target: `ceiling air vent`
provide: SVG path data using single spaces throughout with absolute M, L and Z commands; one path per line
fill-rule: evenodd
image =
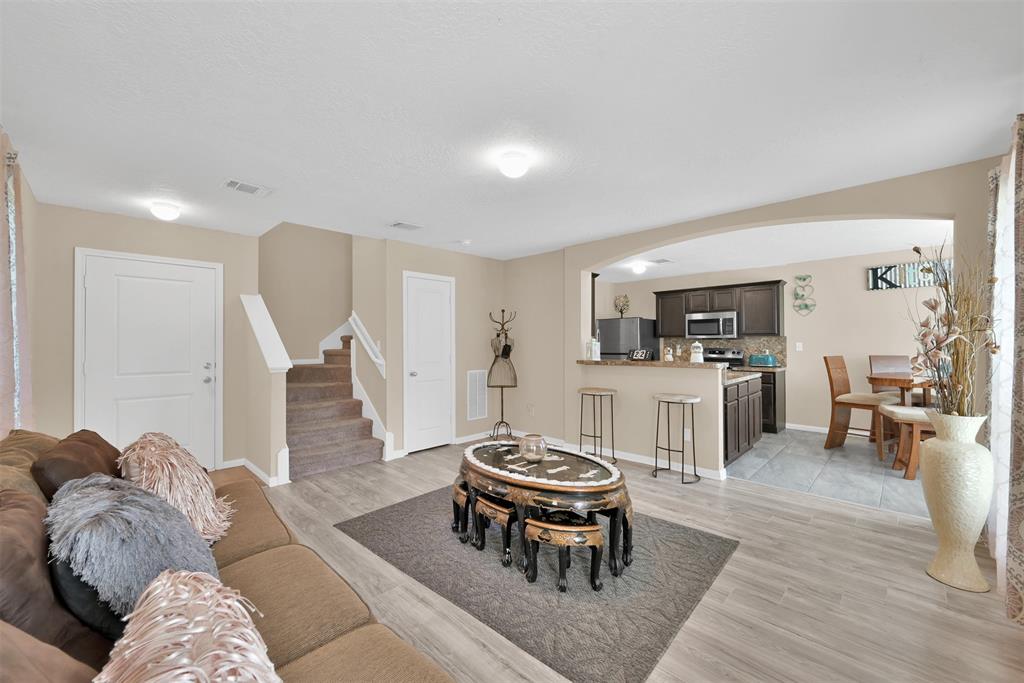
M 423 226 L 418 225 L 404 222 L 395 222 L 390 225 L 391 228 L 409 231 L 413 231 L 423 229 Z
M 234 179 L 227 179 L 222 186 L 226 189 L 239 192 L 258 197 L 264 197 L 271 193 L 270 188 L 263 186 Z

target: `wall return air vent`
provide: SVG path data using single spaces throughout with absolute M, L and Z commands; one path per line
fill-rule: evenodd
M 271 193 L 271 189 L 267 187 L 234 179 L 228 179 L 222 184 L 225 189 L 242 193 L 257 197 L 265 197 Z

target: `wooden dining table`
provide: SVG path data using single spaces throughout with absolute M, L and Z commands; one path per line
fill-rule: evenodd
M 912 405 L 912 389 L 922 389 L 923 404 L 927 406 L 931 404 L 930 395 L 933 381 L 929 378 L 911 373 L 875 373 L 867 376 L 867 381 L 873 388 L 888 387 L 894 387 L 900 389 L 901 404 L 907 406 Z

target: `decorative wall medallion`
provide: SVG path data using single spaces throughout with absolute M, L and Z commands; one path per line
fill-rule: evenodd
M 795 284 L 793 292 L 794 299 L 793 304 L 793 310 L 802 316 L 807 316 L 816 309 L 816 302 L 812 296 L 814 292 L 814 288 L 811 282 L 813 277 L 808 274 L 795 275 Z

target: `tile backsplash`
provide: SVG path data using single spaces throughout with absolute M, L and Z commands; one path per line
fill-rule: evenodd
M 785 366 L 787 362 L 787 342 L 785 336 L 750 336 L 733 339 L 714 339 L 700 340 L 705 348 L 737 348 L 743 350 L 745 359 L 753 354 L 762 354 L 766 351 L 776 356 L 780 365 Z M 688 360 L 690 346 L 694 340 L 682 338 L 661 338 L 661 354 L 667 345 L 672 344 L 673 350 L 678 343 L 682 346 L 684 359 Z

